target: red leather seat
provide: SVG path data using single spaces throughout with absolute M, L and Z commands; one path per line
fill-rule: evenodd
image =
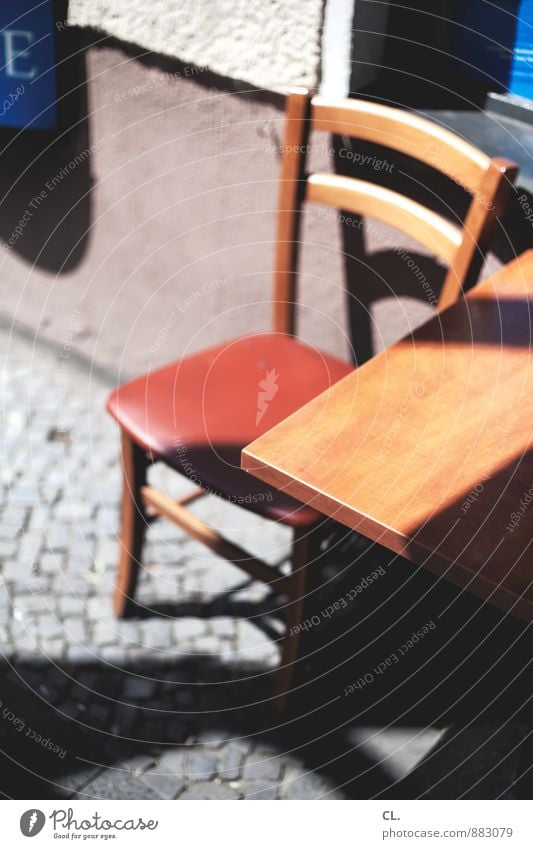
M 241 337 L 178 361 L 114 389 L 108 400 L 108 410 L 131 437 L 146 450 L 206 489 L 264 516 L 294 527 L 309 525 L 320 519 L 321 514 L 240 470 L 240 453 L 242 448 L 324 390 L 352 371 L 352 366 L 284 334 L 266 333 Z

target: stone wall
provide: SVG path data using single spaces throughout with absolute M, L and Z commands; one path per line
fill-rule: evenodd
M 151 51 L 178 59 L 182 62 L 208 68 L 221 76 L 244 81 L 260 88 L 276 90 L 292 85 L 316 86 L 319 76 L 321 26 L 324 0 L 306 0 L 297 4 L 290 0 L 187 0 L 72 0 L 69 5 L 69 22 L 76 25 L 93 27 L 124 41 L 137 44 Z

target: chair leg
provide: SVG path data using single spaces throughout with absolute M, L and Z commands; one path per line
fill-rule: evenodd
M 140 495 L 140 488 L 146 484 L 147 457 L 145 453 L 123 430 L 121 434 L 122 448 L 123 486 L 121 513 L 120 551 L 113 607 L 117 616 L 122 617 L 126 615 L 129 604 L 134 599 L 147 521 Z
M 301 530 L 295 529 L 292 550 L 292 572 L 290 578 L 291 587 L 290 594 L 290 601 L 286 609 L 286 631 L 283 644 L 281 662 L 276 675 L 273 700 L 273 706 L 276 714 L 281 715 L 284 711 L 298 657 L 301 630 L 292 631 L 302 622 L 303 616 L 307 576 L 307 569 L 310 557 L 312 530 L 308 528 Z

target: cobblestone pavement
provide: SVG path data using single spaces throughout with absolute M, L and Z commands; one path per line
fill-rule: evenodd
M 268 590 L 190 540 L 169 523 L 154 523 L 149 532 L 136 616 L 120 623 L 113 616 L 110 603 L 117 552 L 118 503 L 120 482 L 117 429 L 104 411 L 104 399 L 111 383 L 76 361 L 67 345 L 55 352 L 21 335 L 0 329 L 1 349 L 7 353 L 1 372 L 3 422 L 0 463 L 0 645 L 4 656 L 0 702 L 0 746 L 10 778 L 0 785 L 2 794 L 16 798 L 249 799 L 364 798 L 381 793 L 417 795 L 438 780 L 428 765 L 428 752 L 438 751 L 445 723 L 420 722 L 416 728 L 374 728 L 367 713 L 347 727 L 345 716 L 313 714 L 313 703 L 304 698 L 297 721 L 291 715 L 277 728 L 268 711 L 272 667 L 276 666 L 284 623 Z M 281 562 L 288 552 L 288 533 L 234 506 L 207 498 L 196 510 L 247 548 L 272 562 Z M 490 792 L 507 792 L 517 772 L 509 754 L 524 731 L 520 724 L 502 726 L 492 720 L 487 758 L 506 762 L 506 771 Z M 186 482 L 155 468 L 154 473 L 176 496 L 187 489 Z M 450 774 L 450 727 L 442 774 Z M 336 650 L 324 659 L 326 671 L 336 666 Z M 413 784 L 410 775 L 420 775 L 421 784 Z

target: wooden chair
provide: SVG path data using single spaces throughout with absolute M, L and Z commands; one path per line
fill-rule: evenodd
M 477 251 L 486 249 L 518 168 L 510 161 L 492 159 L 456 135 L 411 113 L 365 101 L 310 97 L 305 90 L 293 90 L 287 98 L 284 152 L 281 170 L 274 281 L 274 331 L 242 337 L 178 361 L 119 387 L 110 394 L 107 407 L 121 427 L 124 482 L 122 502 L 121 550 L 113 605 L 118 616 L 125 615 L 134 596 L 142 552 L 144 531 L 154 515 L 168 519 L 287 599 L 287 627 L 273 700 L 278 711 L 282 711 L 298 654 L 299 635 L 295 626 L 302 621 L 310 540 L 322 514 L 263 484 L 240 469 L 240 449 L 353 370 L 352 366 L 306 345 L 294 338 L 300 211 L 304 201 L 331 205 L 393 224 L 423 243 L 450 265 L 439 302 L 439 309 L 456 300 L 475 264 Z M 462 184 L 472 197 L 463 225 L 452 222 L 395 192 L 354 178 L 326 173 L 305 174 L 306 154 L 310 130 L 320 130 L 375 142 L 414 157 Z M 292 567 L 289 575 L 282 574 L 219 535 L 187 510 L 186 503 L 212 492 L 293 529 Z M 146 483 L 147 466 L 160 460 L 199 484 L 191 495 L 177 502 Z

